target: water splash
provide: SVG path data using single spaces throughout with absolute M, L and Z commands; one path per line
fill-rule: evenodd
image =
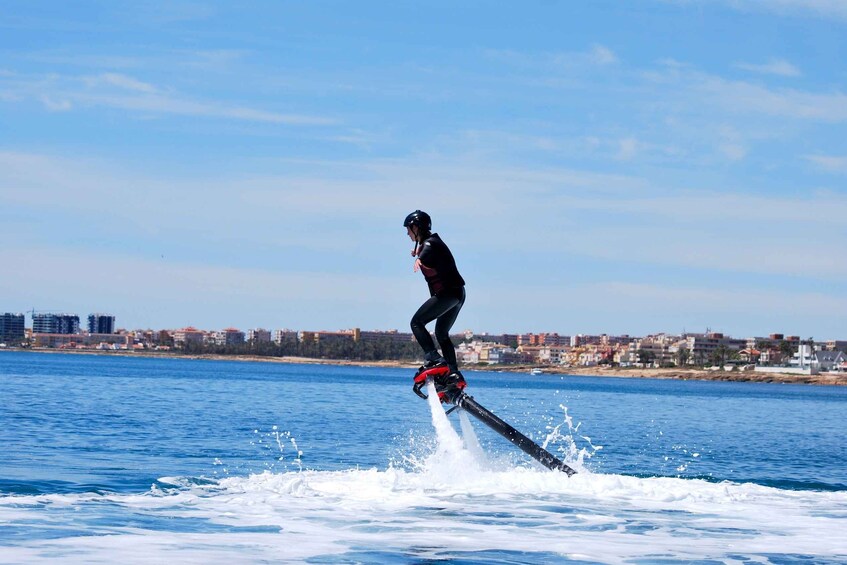
M 294 465 L 298 471 L 302 471 L 303 467 L 302 463 L 303 451 L 299 449 L 296 440 L 290 431 L 281 431 L 277 425 L 273 425 L 270 431 L 264 432 L 258 429 L 252 430 L 255 437 L 250 443 L 264 452 L 264 456 L 272 458 L 270 462 L 264 464 L 266 470 L 270 471 L 281 470 L 289 470 L 290 466 Z M 294 450 L 291 455 L 287 452 Z
M 421 476 L 435 477 L 439 480 L 449 480 L 452 476 L 467 475 L 471 472 L 482 473 L 500 473 L 535 467 L 534 463 L 525 460 L 518 450 L 505 449 L 501 452 L 489 453 L 482 446 L 474 428 L 474 421 L 462 407 L 454 410 L 458 420 L 459 434 L 451 422 L 432 384 L 428 383 L 427 390 L 433 430 L 415 429 L 396 437 L 399 447 L 389 462 L 388 470 L 404 470 Z M 594 445 L 590 437 L 578 433 L 581 423 L 575 424 L 565 405 L 560 405 L 563 414 L 561 422 L 555 423 L 551 417 L 545 431 L 535 435 L 544 438 L 543 446 L 574 468 L 586 471 L 584 463 L 603 447 Z
M 684 444 L 675 444 L 670 446 L 670 452 L 662 458 L 664 462 L 663 470 L 678 477 L 691 476 L 700 476 L 698 470 L 703 459 L 703 453 L 710 454 L 710 449 L 693 448 Z M 710 472 L 703 476 L 711 476 Z
M 470 480 L 486 467 L 486 460 L 475 434 L 469 422 L 463 427 L 463 434 L 461 438 L 450 422 L 433 384 L 430 380 L 427 384 L 428 403 L 431 411 L 432 424 L 435 430 L 436 441 L 434 450 L 423 462 L 420 471 L 426 478 L 427 482 L 434 485 L 456 484 L 459 480 Z
M 560 403 L 559 407 L 563 414 L 562 421 L 556 425 L 550 424 L 546 425 L 547 434 L 541 445 L 544 449 L 551 450 L 554 445 L 564 462 L 580 471 L 586 471 L 585 460 L 593 457 L 596 452 L 602 450 L 603 446 L 593 444 L 590 436 L 578 434 L 581 422 L 574 425 L 573 418 L 569 415 L 567 406 Z M 581 439 L 585 445 L 579 447 L 576 437 Z
M 431 379 L 427 380 L 428 402 L 432 417 L 432 422 L 438 438 L 438 450 L 447 454 L 455 454 L 460 452 L 463 447 L 462 442 L 458 435 L 450 423 Z
M 435 449 L 437 441 L 430 433 L 422 434 L 418 429 L 409 429 L 405 436 L 406 437 L 405 446 L 398 447 L 395 455 L 389 459 L 389 469 L 403 469 L 412 472 L 419 472 L 425 469 L 427 459 Z M 398 442 L 402 442 L 402 436 L 397 436 Z
M 459 408 L 458 413 L 462 435 L 465 447 L 475 459 L 486 467 L 488 467 L 488 458 L 480 444 L 473 427 L 472 423 L 465 410 Z

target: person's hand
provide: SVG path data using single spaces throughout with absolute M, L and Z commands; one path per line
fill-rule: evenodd
M 420 259 L 416 259 L 414 263 L 413 270 L 414 273 L 418 272 L 421 266 L 421 262 Z

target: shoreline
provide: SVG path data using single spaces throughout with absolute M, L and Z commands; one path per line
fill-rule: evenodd
M 544 365 L 465 365 L 462 370 L 469 371 L 527 373 L 533 369 L 540 369 L 544 375 L 660 379 L 797 384 L 808 384 L 828 386 L 847 386 L 847 373 L 828 373 L 813 375 L 782 373 L 758 373 L 754 371 L 731 371 L 678 368 L 651 368 L 589 367 L 563 367 Z M 55 354 L 97 355 L 108 356 L 185 359 L 224 361 L 255 362 L 393 368 L 415 370 L 419 363 L 392 360 L 378 361 L 339 360 L 289 356 L 277 357 L 251 355 L 183 354 L 170 352 L 86 350 L 68 350 L 5 348 L 0 351 L 10 351 Z

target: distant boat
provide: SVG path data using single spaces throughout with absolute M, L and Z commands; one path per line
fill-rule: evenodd
M 543 370 L 539 368 L 534 368 L 530 370 L 530 374 L 533 375 L 539 375 L 543 374 Z

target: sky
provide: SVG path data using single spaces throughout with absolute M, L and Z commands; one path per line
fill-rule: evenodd
M 417 208 L 428 212 L 466 279 L 468 298 L 454 331 L 640 334 L 718 331 L 741 338 L 781 333 L 819 340 L 847 338 L 847 5 L 843 0 L 684 0 L 479 2 L 204 1 L 74 2 L 7 0 L 0 4 L 0 312 L 111 313 L 123 328 L 365 329 L 409 331 L 409 318 L 428 295 L 421 273 L 414 273 L 403 218 Z

